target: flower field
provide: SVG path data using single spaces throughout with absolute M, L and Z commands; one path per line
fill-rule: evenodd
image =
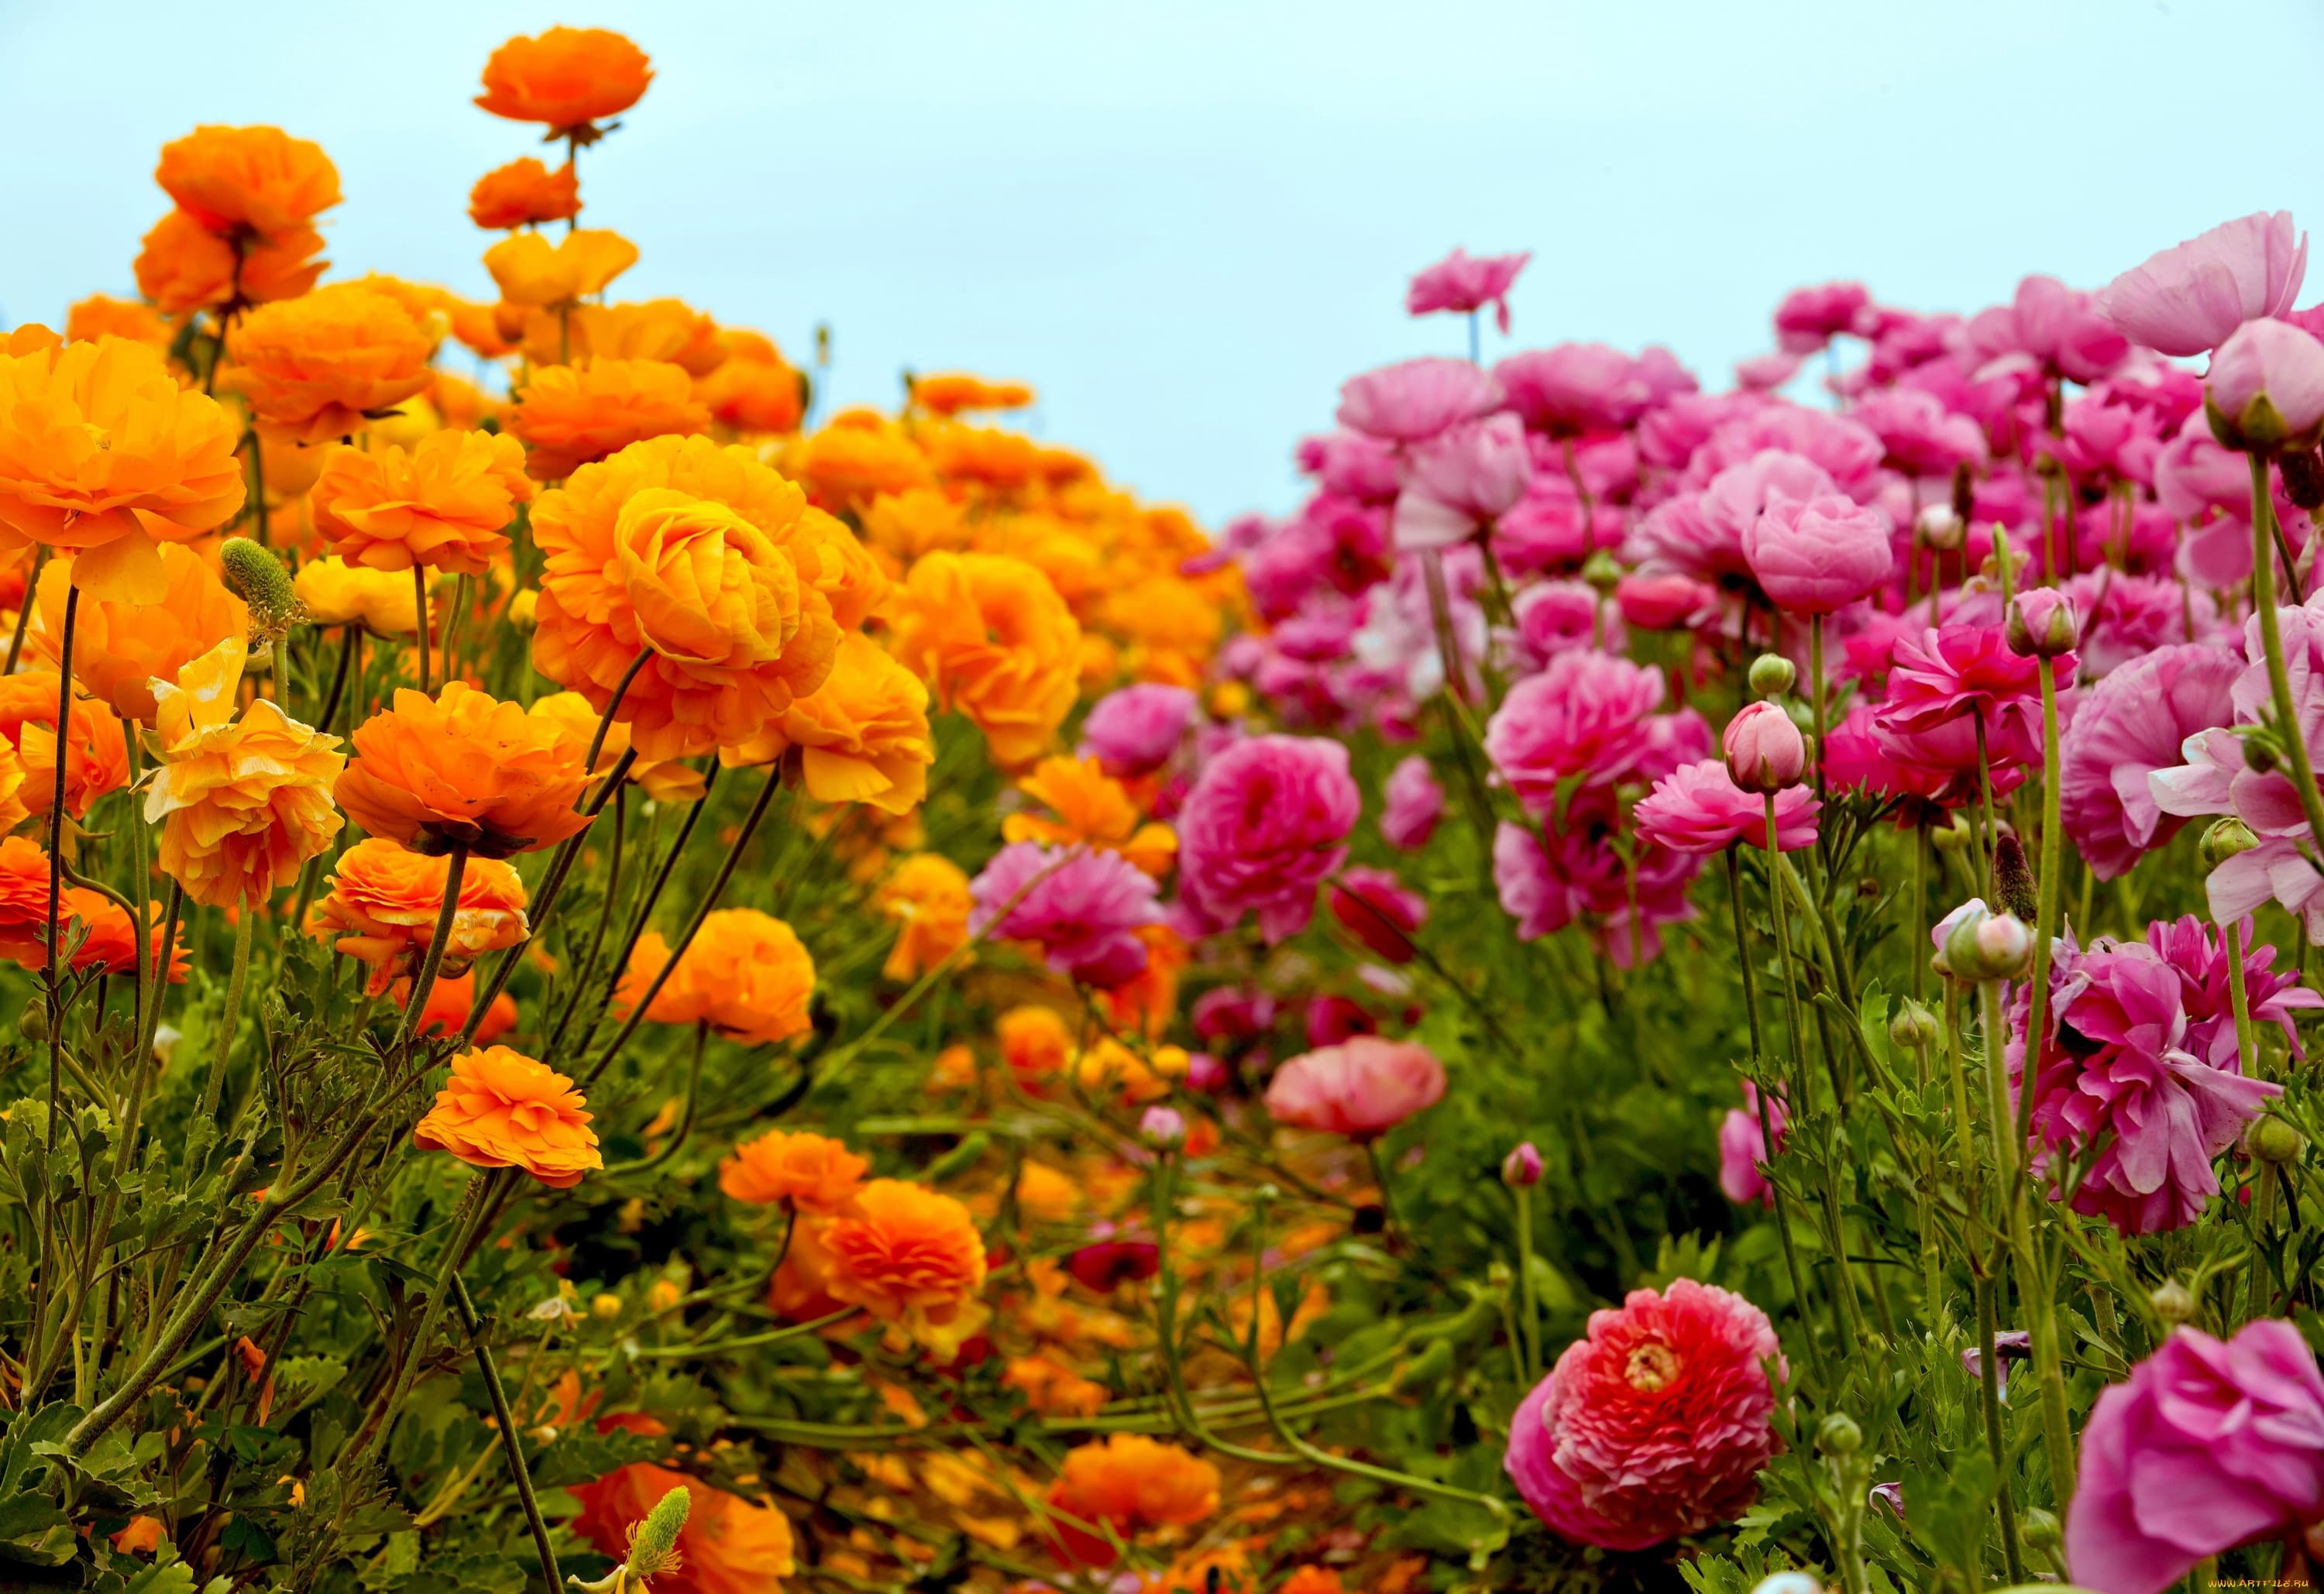
M 595 146 L 655 109 L 651 60 L 620 33 L 556 27 L 493 52 L 476 97 L 516 155 L 467 196 L 487 299 L 327 262 L 338 170 L 295 130 L 205 124 L 161 149 L 136 288 L 0 334 L 0 978 L 16 1029 L 0 1054 L 0 1589 L 620 1594 L 1483 1594 L 1488 1589 L 1880 1594 L 2056 1584 L 2114 1594 L 2310 1582 L 2324 1565 L 2324 1212 L 2315 1038 L 2324 935 L 2324 311 L 2298 309 L 2308 244 L 2286 212 L 2233 219 L 2086 292 L 2038 274 L 1978 314 L 1918 313 L 1838 281 L 1786 296 L 1762 355 L 1715 392 L 1668 352 L 1532 339 L 1520 255 L 1451 255 L 1410 279 L 1406 308 L 1467 352 L 1354 373 L 1296 447 L 1305 503 L 1207 530 L 1021 427 L 1032 388 L 963 373 L 908 373 L 889 409 L 830 405 L 820 356 L 622 282 L 653 245 L 591 201 Z

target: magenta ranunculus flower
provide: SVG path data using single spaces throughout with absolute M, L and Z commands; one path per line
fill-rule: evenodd
M 1616 602 L 1625 623 L 1642 631 L 1657 631 L 1688 629 L 1706 623 L 1717 613 L 1719 596 L 1717 588 L 1684 575 L 1649 575 L 1634 573 L 1623 576 L 1616 588 Z
M 1726 1197 L 1738 1205 L 1759 1204 L 1772 1209 L 1775 1196 L 1761 1170 L 1771 1158 L 1766 1129 L 1773 1128 L 1775 1151 L 1780 1151 L 1787 1135 L 1788 1111 L 1780 1094 L 1772 1094 L 1766 1101 L 1767 1121 L 1763 1125 L 1760 1115 L 1760 1092 L 1748 1080 L 1741 1082 L 1744 1106 L 1729 1110 L 1723 1117 L 1718 1142 L 1720 1159 L 1719 1184 Z
M 2085 385 L 2114 371 L 2129 354 L 2128 339 L 2092 305 L 2092 295 L 2068 288 L 2055 278 L 2038 274 L 2023 278 L 2010 305 L 1990 309 L 1969 319 L 1966 329 L 1969 345 L 1984 362 L 1974 373 L 1979 382 L 2007 374 L 2052 373 Z
M 1383 367 L 1351 378 L 1342 387 L 1337 418 L 1341 425 L 1374 438 L 1393 443 L 1410 443 L 1431 438 L 1456 422 L 1487 413 L 1497 406 L 1501 395 L 1490 377 L 1474 363 L 1455 358 L 1423 357 Z
M 1633 423 L 1653 401 L 1653 391 L 1635 359 L 1602 344 L 1565 343 L 1545 349 L 1521 352 L 1499 361 L 1492 370 L 1509 410 L 1520 417 L 1527 428 L 1561 438 L 1618 430 Z
M 1107 989 L 1129 981 L 1146 969 L 1148 951 L 1134 931 L 1161 920 L 1153 880 L 1118 853 L 1083 847 L 1057 848 L 1024 841 L 1001 849 L 970 884 L 974 905 L 970 920 L 971 934 L 1038 944 L 1050 967 L 1091 985 Z
M 1383 785 L 1383 807 L 1379 821 L 1380 833 L 1389 844 L 1406 852 L 1425 847 L 1444 811 L 1445 795 L 1425 755 L 1412 754 L 1398 761 Z
M 1886 517 L 1835 492 L 1818 493 L 1802 499 L 1776 490 L 1743 533 L 1743 554 L 1761 588 L 1779 608 L 1796 613 L 1829 614 L 1863 597 L 1886 582 L 1893 567 L 1892 529 Z
M 1547 814 L 1557 801 L 1559 783 L 1579 776 L 1608 785 L 1634 774 L 1653 746 L 1648 723 L 1665 701 L 1665 685 L 1660 672 L 1593 650 L 1558 654 L 1542 671 L 1514 685 L 1488 723 L 1484 748 L 1512 792 L 1536 814 Z
M 1333 917 L 1372 953 L 1388 962 L 1399 964 L 1410 962 L 1415 954 L 1414 936 L 1429 917 L 1427 898 L 1404 886 L 1393 871 L 1362 866 L 1348 868 L 1328 887 L 1328 905 Z
M 1492 869 L 1498 898 L 1521 939 L 1532 940 L 1582 919 L 1590 923 L 1600 951 L 1618 967 L 1633 968 L 1661 954 L 1660 926 L 1689 920 L 1696 912 L 1686 893 L 1700 868 L 1699 856 L 1660 846 L 1640 835 L 1626 852 L 1616 845 L 1619 815 L 1611 788 L 1595 785 L 1577 791 L 1562 826 L 1541 834 L 1505 821 L 1495 829 Z
M 1120 779 L 1151 774 L 1167 763 L 1184 740 L 1192 724 L 1196 705 L 1195 694 L 1188 688 L 1154 683 L 1139 683 L 1120 688 L 1093 704 L 1083 723 L 1080 751 L 1096 757 L 1107 773 Z
M 1530 251 L 1498 256 L 1475 257 L 1456 247 L 1445 259 L 1413 276 L 1406 297 L 1407 313 L 1416 316 L 1442 311 L 1470 313 L 1491 304 L 1500 332 L 1508 333 L 1511 323 L 1506 297 L 1518 274 L 1532 257 Z
M 1567 1540 L 1614 1550 L 1646 1549 L 1738 1519 L 1757 1499 L 1756 1475 L 1779 1448 L 1771 1423 L 1775 1399 L 1764 1363 L 1780 1357 L 1778 1340 L 1765 1313 L 1739 1295 L 1681 1277 L 1665 1293 L 1632 1291 L 1620 1309 L 1592 1313 L 1586 1338 L 1570 1345 L 1515 1414 L 1504 1467 L 1537 1518 Z
M 1255 909 L 1266 939 L 1276 943 L 1303 928 L 1312 917 L 1317 884 L 1342 868 L 1361 804 L 1344 745 L 1320 739 L 1273 734 L 1250 738 L 1227 750 L 1204 766 L 1178 815 L 1180 885 L 1205 914 L 1231 924 Z
M 2130 340 L 2167 355 L 2188 356 L 2215 349 L 2245 322 L 2282 316 L 2291 310 L 2304 277 L 2308 244 L 2288 211 L 2255 213 L 2221 225 L 2156 254 L 2117 277 L 2096 296 L 2097 309 Z
M 1426 1047 L 1416 1043 L 1389 1041 L 1375 1036 L 1359 1035 L 1286 1060 L 1276 1072 L 1264 1098 L 1268 1110 L 1280 1124 L 1339 1133 L 1359 1140 L 1372 1140 L 1443 1098 L 1447 1084 L 1443 1066 Z
M 2132 1370 L 2129 1380 L 2101 1392 L 2081 1436 L 2078 1487 L 2065 1522 L 2065 1548 L 2070 1580 L 2105 1594 L 2159 1594 L 2206 1558 L 2240 1545 L 2296 1537 L 2324 1516 L 2324 1377 L 2300 1331 L 2286 1321 L 2250 1322 L 2228 1342 L 2182 1326 Z
M 1522 428 L 1515 417 L 1504 413 L 1454 424 L 1413 448 L 1392 523 L 1395 544 L 1399 550 L 1443 548 L 1462 541 L 1513 507 L 1524 496 L 1534 470 Z
M 2227 724 L 2235 714 L 2229 689 L 2246 666 L 2230 650 L 2205 643 L 2161 648 L 2109 673 L 2085 692 L 2061 743 L 2061 813 L 2066 834 L 2098 880 L 2112 880 L 2127 871 L 2145 852 L 2166 843 L 2185 823 L 2159 807 L 2150 788 L 2149 775 L 2181 766 L 2185 740 L 2205 730 Z
M 1361 503 L 1379 504 L 1392 502 L 1398 490 L 1398 464 L 1392 446 L 1360 432 L 1342 430 L 1303 439 L 1295 452 L 1300 470 L 1315 478 L 1325 492 Z
M 1794 290 L 1780 301 L 1773 318 L 1781 347 L 1793 355 L 1812 354 L 1824 347 L 1833 336 L 1844 333 L 1869 334 L 1872 329 L 1872 306 L 1869 293 L 1863 284 L 1852 281 L 1837 281 Z
M 1682 766 L 1663 778 L 1634 808 L 1633 820 L 1641 837 L 1678 852 L 1709 855 L 1738 841 L 1753 848 L 1764 848 L 1766 827 L 1763 797 L 1739 788 L 1720 759 L 1707 759 Z M 1779 851 L 1795 851 L 1815 844 L 1820 805 L 1810 788 L 1792 784 L 1775 793 L 1776 838 Z
M 2071 693 L 2075 661 L 2070 654 L 2043 661 L 2011 652 L 2002 625 L 1945 625 L 1895 642 L 1886 698 L 1873 714 L 1874 737 L 1884 752 L 1903 764 L 1952 778 L 1961 794 L 1974 794 L 1978 776 L 1978 727 L 1982 721 L 1987 760 L 1997 774 L 1997 791 L 2007 788 L 1997 776 L 2042 761 L 2042 716 L 2038 669 L 2051 668 L 2060 695 L 2061 715 Z
M 1728 773 L 1738 788 L 1755 794 L 1775 793 L 1797 784 L 1805 773 L 1807 756 L 1804 737 L 1786 712 L 1773 701 L 1762 700 L 1748 704 L 1729 720 L 1720 741 Z
M 2206 380 L 2206 410 L 2214 436 L 2230 448 L 2269 453 L 2313 447 L 2324 431 L 2324 343 L 2287 321 L 2263 318 L 2240 325 L 2215 352 Z

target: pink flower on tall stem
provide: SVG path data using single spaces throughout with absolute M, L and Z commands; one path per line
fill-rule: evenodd
M 1543 671 L 1513 686 L 1486 727 L 1485 750 L 1514 794 L 1536 814 L 1547 814 L 1557 801 L 1559 784 L 1576 777 L 1609 784 L 1632 775 L 1653 747 L 1648 721 L 1663 705 L 1666 686 L 1659 671 L 1591 650 L 1556 655 Z
M 1039 944 L 1047 963 L 1061 972 L 1101 989 L 1121 985 L 1145 971 L 1148 947 L 1133 932 L 1160 920 L 1153 880 L 1117 853 L 1080 847 L 1056 848 L 1025 841 L 1003 848 L 970 884 L 974 905 L 969 922 L 972 934 Z
M 1605 345 L 1568 343 L 1544 349 L 1521 352 L 1499 361 L 1492 370 L 1508 405 L 1530 429 L 1558 438 L 1572 438 L 1588 433 L 1618 431 L 1632 424 L 1653 401 L 1653 392 L 1636 360 Z
M 1682 766 L 1662 779 L 1633 811 L 1634 823 L 1641 838 L 1680 853 L 1711 854 L 1738 842 L 1754 848 L 1765 848 L 1766 827 L 1763 796 L 1739 788 L 1720 759 L 1708 759 Z M 1777 849 L 1787 852 L 1813 845 L 1816 840 L 1820 805 L 1810 788 L 1794 784 L 1775 793 Z
M 1336 1132 L 1359 1140 L 1372 1140 L 1442 1099 L 1447 1083 L 1443 1065 L 1425 1046 L 1362 1035 L 1290 1058 L 1278 1068 L 1268 1088 L 1264 1101 L 1271 1116 L 1284 1125 Z
M 2305 275 L 2307 235 L 2297 232 L 2291 212 L 2256 213 L 2224 224 L 2156 254 L 2119 276 L 2096 296 L 2097 309 L 2130 340 L 2171 356 L 2190 356 L 2218 347 L 2243 323 L 2290 312 Z
M 1441 357 L 1424 357 L 1389 365 L 1353 377 L 1343 385 L 1337 418 L 1342 426 L 1390 444 L 1416 442 L 1434 436 L 1456 422 L 1487 413 L 1499 403 L 1500 395 L 1491 378 L 1472 361 Z
M 1181 888 L 1206 915 L 1231 923 L 1256 910 L 1263 935 L 1275 943 L 1305 926 L 1313 914 L 1316 886 L 1345 863 L 1348 840 L 1360 812 L 1360 797 L 1350 771 L 1347 749 L 1340 743 L 1314 738 L 1267 735 L 1245 739 L 1214 759 L 1204 769 L 1178 816 Z
M 1729 1200 L 1739 1205 L 1759 1204 L 1772 1210 L 1775 1197 L 1761 1169 L 1772 1160 L 1766 1132 L 1772 1127 L 1775 1150 L 1780 1152 L 1787 1134 L 1788 1111 L 1780 1095 L 1771 1095 L 1766 1102 L 1767 1123 L 1762 1123 L 1760 1091 L 1748 1080 L 1741 1082 L 1744 1104 L 1725 1113 L 1719 1136 L 1720 1186 Z
M 1824 347 L 1835 336 L 1844 333 L 1869 334 L 1873 328 L 1873 309 L 1868 290 L 1859 282 L 1837 281 L 1794 290 L 1781 300 L 1773 317 L 1781 348 L 1794 355 L 1812 354 Z
M 1740 1295 L 1681 1277 L 1665 1292 L 1633 1290 L 1620 1309 L 1592 1313 L 1586 1337 L 1567 1347 L 1550 1374 L 1523 1401 L 1514 1416 L 1505 1467 L 1527 1505 L 1552 1531 L 1572 1542 L 1615 1550 L 1641 1550 L 1733 1521 L 1757 1499 L 1756 1474 L 1780 1448 L 1772 1424 L 1775 1397 L 1765 1364 L 1781 1360 L 1777 1338 L 1765 1313 Z
M 1456 247 L 1445 259 L 1413 276 L 1406 297 L 1407 313 L 1416 316 L 1442 311 L 1472 313 L 1489 305 L 1493 306 L 1500 332 L 1508 334 L 1511 324 L 1507 297 L 1517 277 L 1531 258 L 1530 251 L 1498 256 L 1473 257 Z
M 2061 716 L 2075 677 L 2071 654 L 2044 660 L 2017 655 L 2008 648 L 2003 626 L 1946 625 L 1895 642 L 1886 699 L 1875 712 L 1873 730 L 1879 746 L 1898 761 L 1953 777 L 1964 798 L 1977 794 L 1979 723 L 1988 765 L 1995 771 L 2041 762 L 2043 726 L 2038 670 L 2051 668 L 2060 694 Z
M 1392 523 L 1395 544 L 1401 550 L 1441 548 L 1461 542 L 1514 506 L 1525 493 L 1534 468 L 1521 427 L 1514 416 L 1498 414 L 1489 418 L 1456 423 L 1413 448 Z
M 2208 644 L 2185 644 L 2158 650 L 2113 670 L 2085 693 L 2061 742 L 2061 813 L 2066 834 L 2098 880 L 2112 880 L 2126 872 L 2146 852 L 2168 843 L 2185 822 L 2162 810 L 2150 788 L 2149 775 L 2179 767 L 2187 738 L 2228 723 L 2235 713 L 2229 689 L 2245 667 L 2230 650 Z
M 2071 1581 L 2107 1594 L 2159 1594 L 2207 1558 L 2237 1546 L 2297 1537 L 2324 1516 L 2324 1381 L 2312 1351 L 2292 1323 L 2264 1319 L 2248 1323 L 2228 1342 L 2182 1326 L 2132 1370 L 2129 1380 L 2102 1391 L 2081 1435 L 2079 1483 L 2065 1522 L 2065 1549 Z
M 1743 552 L 1756 579 L 1771 602 L 1788 613 L 1827 615 L 1867 595 L 1886 582 L 1893 567 L 1892 529 L 1886 517 L 1835 492 L 1818 493 L 1802 499 L 1772 490 L 1761 511 L 1743 532 Z

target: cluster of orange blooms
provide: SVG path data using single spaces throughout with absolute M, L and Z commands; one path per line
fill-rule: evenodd
M 675 300 L 609 298 L 641 251 L 613 230 L 583 226 L 579 160 L 651 81 L 647 58 L 619 34 L 559 28 L 495 52 L 476 104 L 564 144 L 560 165 L 521 158 L 476 182 L 467 215 L 500 238 L 482 253 L 490 301 L 381 274 L 327 283 L 318 219 L 342 200 L 337 172 L 320 147 L 271 127 L 203 126 L 164 148 L 155 177 L 173 207 L 143 240 L 135 301 L 97 296 L 72 307 L 61 334 L 27 325 L 0 337 L 0 594 L 20 613 L 0 698 L 0 831 L 42 829 L 0 841 L 0 951 L 32 967 L 61 954 L 80 972 L 185 975 L 163 926 L 199 907 L 246 926 L 298 887 L 299 932 L 324 939 L 456 1046 L 415 1145 L 566 1189 L 604 1164 L 575 1081 L 502 1044 L 516 1013 L 495 982 L 477 1011 L 479 959 L 526 950 L 548 910 L 513 861 L 579 847 L 613 781 L 665 803 L 700 799 L 706 765 L 779 769 L 825 811 L 864 810 L 876 840 L 852 853 L 872 910 L 898 926 L 884 975 L 906 982 L 967 958 L 972 900 L 965 873 L 919 839 L 938 712 L 961 715 L 1019 788 L 1002 838 L 1112 850 L 1157 877 L 1172 867 L 1173 834 L 1147 817 L 1156 793 L 1059 751 L 1060 730 L 1083 696 L 1130 680 L 1196 686 L 1241 601 L 1231 572 L 1188 573 L 1204 539 L 1181 512 L 1140 505 L 1079 455 L 970 419 L 1030 406 L 1029 388 L 955 373 L 916 378 L 897 413 L 849 408 L 811 427 L 813 386 L 770 339 Z M 1028 1345 L 1006 1377 L 1037 1411 L 1086 1414 L 1109 1396 L 1093 1372 L 1128 1325 L 1038 1258 L 988 1302 L 989 1257 L 973 1202 L 896 1177 L 824 1136 L 775 1129 L 736 1146 L 717 1175 L 730 1198 L 789 1214 L 770 1305 L 792 1321 L 859 1311 L 940 1363 L 1007 1313 Z M 679 945 L 650 930 L 613 976 L 616 1011 L 754 1046 L 807 1034 L 818 972 L 789 924 L 742 907 L 710 913 Z M 1104 1537 L 1187 1528 L 1219 1511 L 1218 1472 L 1175 1447 L 1125 1434 L 1074 1451 L 1047 1494 L 1059 1554 L 1082 1566 L 1111 1562 Z M 1183 1051 L 1075 1033 L 1054 1008 L 1015 1009 L 993 1038 L 1006 1076 L 1148 1100 L 1187 1064 Z M 140 924 L 114 895 L 58 881 L 93 802 L 135 789 L 171 897 Z M 716 1589 L 718 1567 L 790 1570 L 782 1515 L 719 1493 L 688 1528 L 696 1588 Z M 1185 945 L 1150 927 L 1147 973 L 1103 999 L 1123 1034 L 1153 1042 L 1175 1013 Z M 338 734 L 339 689 L 290 690 L 294 635 L 332 653 L 322 634 L 417 683 L 367 702 L 361 666 Z M 1038 1218 L 1125 1200 L 1128 1174 L 1029 1162 L 1012 1195 Z M 549 690 L 489 688 L 490 640 L 515 629 Z M 677 1475 L 642 1467 L 622 1485 L 648 1505 Z M 479 362 L 475 383 L 438 363 L 454 341 Z M 975 1062 L 955 1047 L 939 1074 L 967 1083 Z

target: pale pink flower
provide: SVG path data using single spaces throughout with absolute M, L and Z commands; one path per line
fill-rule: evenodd
M 1412 277 L 1406 299 L 1407 312 L 1415 316 L 1441 311 L 1471 313 L 1488 305 L 1493 306 L 1500 332 L 1508 333 L 1510 322 L 1507 296 L 1519 272 L 1531 259 L 1530 251 L 1499 256 L 1473 257 L 1456 247 L 1448 257 Z
M 2129 339 L 2169 356 L 2189 356 L 2217 348 L 2243 323 L 2290 312 L 2305 275 L 2307 235 L 2296 231 L 2291 212 L 2256 213 L 2221 225 L 2156 254 L 2116 278 L 2097 295 L 2097 309 Z
M 1395 765 L 1383 787 L 1383 806 L 1379 826 L 1385 840 L 1400 850 L 1412 851 L 1426 846 L 1444 810 L 1445 795 L 1425 755 L 1410 754 Z
M 1732 369 L 1738 387 L 1748 392 L 1773 392 L 1789 383 L 1798 373 L 1805 362 L 1799 353 L 1780 349 L 1738 360 Z
M 1359 1034 L 1337 1045 L 1314 1050 L 1284 1062 L 1270 1082 L 1264 1099 L 1268 1113 L 1286 1126 L 1336 1132 L 1359 1140 L 1371 1140 L 1441 1100 L 1447 1085 L 1443 1066 L 1425 1046 Z
M 2088 383 L 2112 372 L 2129 354 L 2128 340 L 2093 307 L 2091 294 L 2070 289 L 2054 278 L 2037 274 L 2023 279 L 2011 305 L 1988 309 L 1971 318 L 1967 327 L 1968 344 L 1985 360 L 1976 373 L 1978 379 L 2015 373 L 2053 372 L 2073 382 Z
M 1973 418 L 1950 410 L 1937 394 L 1922 388 L 1898 387 L 1870 393 L 1850 411 L 1851 417 L 1879 437 L 1886 451 L 1885 463 L 1910 476 L 1949 477 L 1960 465 L 1983 462 L 1987 449 L 1983 430 Z
M 1471 361 L 1425 356 L 1387 366 L 1351 378 L 1342 387 L 1337 418 L 1341 425 L 1374 438 L 1394 443 L 1410 443 L 1431 438 L 1457 422 L 1485 414 L 1499 405 L 1500 393 L 1489 376 Z
M 1524 495 L 1534 469 L 1521 425 L 1507 413 L 1453 424 L 1412 449 L 1403 487 L 1396 502 L 1392 533 L 1398 550 L 1442 548 L 1461 542 L 1511 508 Z
M 2179 768 L 2184 742 L 2200 732 L 2228 723 L 2234 712 L 2229 688 L 2244 668 L 2244 661 L 2229 649 L 2204 643 L 2162 648 L 2116 669 L 2084 694 L 2061 743 L 2061 811 L 2066 834 L 2098 880 L 2112 880 L 2127 871 L 2144 852 L 2167 843 L 2185 823 L 2158 807 L 2147 778 L 2157 770 Z

